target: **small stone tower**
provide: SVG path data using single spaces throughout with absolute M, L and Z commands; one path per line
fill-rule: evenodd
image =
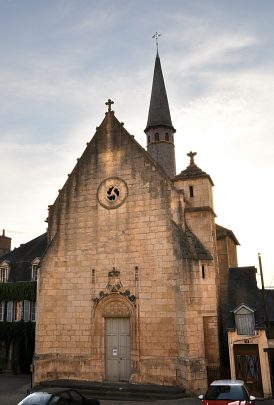
M 185 218 L 187 223 L 190 228 L 210 252 L 216 262 L 216 269 L 217 267 L 217 259 L 216 232 L 215 217 L 213 201 L 213 194 L 212 189 L 214 185 L 210 176 L 196 165 L 194 158 L 197 152 L 189 152 L 190 163 L 186 169 L 176 176 L 174 183 L 177 190 L 183 190 L 186 199 Z
M 147 136 L 147 150 L 150 154 L 162 167 L 170 178 L 174 178 L 176 174 L 175 152 L 174 145 L 174 134 L 176 131 L 173 126 L 171 119 L 168 100 L 163 76 L 159 54 L 157 49 L 153 80 L 148 118 L 147 125 L 144 131 Z

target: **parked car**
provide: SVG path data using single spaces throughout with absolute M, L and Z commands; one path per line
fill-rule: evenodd
M 90 399 L 86 397 L 76 390 L 70 389 L 62 390 L 50 389 L 45 390 L 33 392 L 21 401 L 18 405 L 100 405 L 100 401 L 96 399 Z
M 200 395 L 199 397 L 202 401 L 202 405 L 254 405 L 255 397 L 250 395 L 246 386 L 243 381 L 239 380 L 216 380 L 211 383 L 205 395 Z

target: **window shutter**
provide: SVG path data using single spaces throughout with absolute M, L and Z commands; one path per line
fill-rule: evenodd
M 13 320 L 13 301 L 8 301 L 7 304 L 7 322 L 12 322 Z
M 4 321 L 4 317 L 5 303 L 3 300 L 1 303 L 0 301 L 0 322 Z
M 31 302 L 31 321 L 34 322 L 36 321 L 36 302 L 32 301 Z
M 255 335 L 255 326 L 254 311 L 246 306 L 242 305 L 234 312 L 236 327 L 238 335 Z
M 23 318 L 24 322 L 26 322 L 30 321 L 30 301 L 26 300 L 24 300 L 23 305 Z

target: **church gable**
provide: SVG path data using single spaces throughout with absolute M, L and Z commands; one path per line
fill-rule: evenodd
M 52 239 L 62 221 L 61 217 L 64 212 L 76 215 L 80 202 L 90 193 L 89 201 L 81 209 L 92 209 L 99 204 L 107 209 L 117 208 L 124 203 L 129 194 L 131 200 L 137 201 L 142 198 L 142 194 L 149 192 L 152 198 L 160 195 L 169 198 L 169 191 L 173 186 L 161 167 L 135 140 L 133 136 L 128 133 L 111 110 L 106 116 L 92 139 L 87 145 L 86 149 L 73 170 L 56 200 L 53 206 L 49 206 L 49 229 L 50 239 Z M 138 176 L 142 183 L 141 188 L 137 190 L 133 184 Z M 120 176 L 125 176 L 130 180 L 127 184 Z M 130 185 L 134 186 L 129 190 Z
M 137 305 L 139 314 L 138 329 L 143 341 L 142 353 L 137 352 L 137 338 L 134 334 L 132 359 L 142 354 L 148 380 L 154 382 L 153 365 L 149 357 L 152 349 L 159 354 L 159 359 L 177 356 L 178 346 L 176 327 L 176 293 L 174 281 L 180 258 L 175 257 L 173 249 L 173 240 L 171 220 L 171 192 L 177 193 L 168 177 L 128 133 L 112 112 L 108 112 L 60 193 L 49 214 L 49 233 L 52 243 L 45 256 L 41 268 L 40 301 L 47 310 L 41 312 L 39 320 L 42 326 L 38 327 L 38 339 L 41 343 L 45 353 L 58 352 L 66 352 L 68 335 L 75 355 L 88 356 L 93 349 L 93 357 L 100 366 L 89 371 L 89 378 L 102 380 L 103 376 L 103 347 L 102 336 L 97 339 L 98 330 L 104 332 L 104 318 L 117 313 L 110 310 L 112 306 L 117 304 L 125 316 L 125 308 L 133 308 L 128 312 L 132 332 L 137 322 L 133 309 Z M 165 338 L 165 345 L 161 344 L 167 332 L 162 313 L 169 313 L 169 331 L 173 332 Z M 175 370 L 165 365 L 168 381 L 175 381 Z M 53 329 L 59 338 L 50 337 L 44 338 L 44 331 Z M 71 325 L 77 325 L 76 331 Z M 109 308 L 105 303 L 112 303 Z M 110 322 L 109 328 L 115 324 Z M 153 337 L 153 349 L 151 344 Z

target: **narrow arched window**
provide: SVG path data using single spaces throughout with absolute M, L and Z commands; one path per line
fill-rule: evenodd
M 148 144 L 150 144 L 150 136 L 148 136 Z
M 157 131 L 155 134 L 155 141 L 159 141 L 160 139 L 159 134 Z
M 169 137 L 169 133 L 165 133 L 165 141 L 169 141 L 170 140 Z
M 206 266 L 202 265 L 202 278 L 205 279 L 205 267 Z
M 194 190 L 192 185 L 189 186 L 189 191 L 190 197 L 194 197 Z

